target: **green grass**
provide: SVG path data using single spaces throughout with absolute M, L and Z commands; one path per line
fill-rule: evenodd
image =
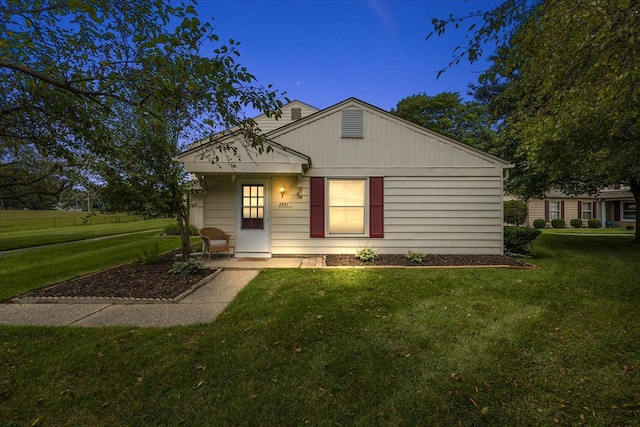
M 266 270 L 242 291 L 216 323 L 167 329 L 0 327 L 0 420 L 15 425 L 122 425 L 442 425 L 532 426 L 543 425 L 637 425 L 640 421 L 640 261 L 640 247 L 619 238 L 543 234 L 536 242 L 535 270 L 468 269 L 464 270 Z
M 53 228 L 73 226 L 88 225 L 107 224 L 142 220 L 142 217 L 119 213 L 117 214 L 105 214 L 95 211 L 90 214 L 85 211 L 32 210 L 0 210 L 0 232 L 39 229 Z
M 0 233 L 0 252 L 8 250 L 75 241 L 108 236 L 152 230 L 160 230 L 173 221 L 168 219 L 155 219 L 157 220 L 140 221 L 119 223 L 92 225 L 87 225 L 72 227 L 64 227 L 52 229 L 43 229 L 16 231 Z
M 141 253 L 144 248 L 152 248 L 157 244 L 160 251 L 163 252 L 180 247 L 180 240 L 178 236 L 162 236 L 156 231 L 149 231 L 138 234 L 119 236 L 107 239 L 94 241 L 79 241 L 46 246 L 34 247 L 17 251 L 0 253 L 0 301 L 23 294 L 35 289 L 100 270 L 116 265 L 133 261 L 137 255 Z

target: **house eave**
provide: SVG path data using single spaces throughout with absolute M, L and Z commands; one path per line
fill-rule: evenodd
M 309 166 L 303 163 L 284 163 L 278 162 L 258 163 L 250 162 L 228 163 L 230 162 L 211 164 L 213 163 L 195 162 L 183 162 L 186 171 L 194 174 L 211 175 L 246 174 L 304 174 Z

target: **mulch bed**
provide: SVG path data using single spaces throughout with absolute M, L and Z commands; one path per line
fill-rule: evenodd
M 404 255 L 379 255 L 377 260 L 373 261 L 361 261 L 353 255 L 326 255 L 326 266 L 412 266 L 416 267 L 423 266 L 446 266 L 450 267 L 459 266 L 501 266 L 506 265 L 514 267 L 528 267 L 529 265 L 517 259 L 512 258 L 500 255 L 440 255 L 430 254 L 420 263 L 413 262 Z
M 175 261 L 175 253 L 167 255 L 159 264 L 143 265 L 127 264 L 79 278 L 63 282 L 57 285 L 31 292 L 25 297 L 45 297 L 124 298 L 165 299 L 173 299 L 185 292 L 201 280 L 212 274 L 214 270 L 206 268 L 193 275 L 176 275 L 167 273 Z M 412 267 L 427 266 L 487 266 L 504 265 L 527 268 L 528 264 L 516 259 L 498 255 L 430 255 L 420 264 L 412 262 L 403 255 L 380 255 L 376 261 L 368 262 L 359 261 L 354 255 L 326 255 L 326 266 L 408 266 Z
M 85 297 L 174 299 L 206 277 L 212 274 L 214 270 L 207 268 L 190 275 L 176 275 L 167 273 L 175 261 L 175 254 L 170 254 L 157 264 L 144 265 L 126 264 L 76 279 L 70 280 L 48 288 L 37 290 L 25 296 L 28 297 Z

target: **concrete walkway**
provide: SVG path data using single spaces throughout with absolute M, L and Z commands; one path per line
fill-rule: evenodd
M 246 270 L 223 271 L 210 281 L 176 303 L 135 303 L 119 304 L 115 303 L 93 304 L 42 303 L 34 304 L 24 304 L 18 303 L 0 304 L 0 324 L 56 326 L 127 326 L 158 327 L 175 326 L 211 322 L 218 316 L 244 287 L 258 274 L 259 270 Z
M 65 326 L 128 326 L 157 327 L 176 326 L 211 322 L 220 314 L 235 297 L 263 268 L 315 268 L 323 265 L 323 257 L 301 258 L 274 258 L 262 260 L 250 259 L 229 259 L 221 257 L 212 259 L 206 263 L 210 268 L 224 268 L 221 272 L 211 280 L 178 302 L 156 303 L 110 303 L 14 303 L 0 304 L 0 324 L 18 325 Z

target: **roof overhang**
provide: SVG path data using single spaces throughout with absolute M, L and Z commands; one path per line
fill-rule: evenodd
M 194 148 L 180 154 L 174 160 L 183 163 L 187 172 L 200 175 L 223 174 L 233 174 L 237 173 L 248 174 L 303 174 L 311 165 L 310 157 L 270 140 L 262 153 L 252 149 L 238 150 L 238 157 L 234 157 L 231 151 L 225 154 L 217 153 L 210 153 L 203 149 Z M 219 161 L 213 161 L 214 155 L 218 156 Z

